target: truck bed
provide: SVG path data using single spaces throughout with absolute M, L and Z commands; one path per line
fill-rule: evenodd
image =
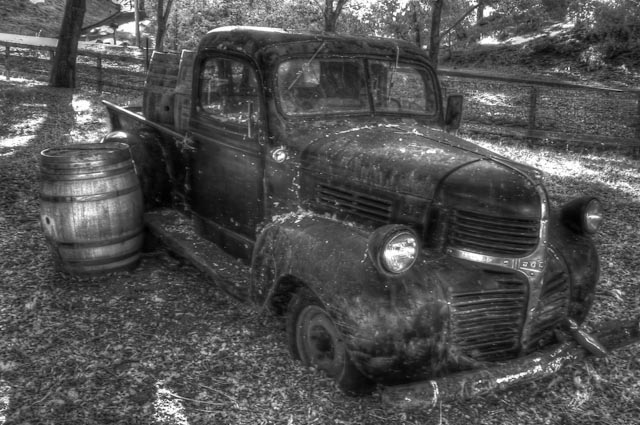
M 139 107 L 123 107 L 105 100 L 101 101 L 107 109 L 112 127 L 113 130 L 133 130 L 138 129 L 142 126 L 147 126 L 156 129 L 177 139 L 183 139 L 185 135 L 175 130 L 173 127 L 155 122 L 148 119 L 142 114 L 142 109 Z

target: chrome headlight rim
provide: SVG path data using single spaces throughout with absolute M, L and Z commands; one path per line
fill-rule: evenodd
M 406 225 L 392 224 L 379 227 L 370 235 L 367 248 L 367 252 L 369 257 L 379 273 L 388 277 L 394 277 L 401 276 L 412 268 L 415 264 L 420 254 L 420 241 L 415 231 Z M 393 264 L 394 259 L 400 262 L 400 267 L 394 267 Z
M 603 206 L 598 198 L 591 198 L 585 203 L 582 213 L 582 227 L 585 233 L 594 234 L 598 232 L 601 227 L 603 220 Z
M 602 225 L 604 218 L 604 209 L 601 201 L 595 197 L 588 196 L 575 199 L 564 205 L 562 209 L 562 221 L 570 228 L 576 232 L 587 235 L 592 235 L 598 232 Z

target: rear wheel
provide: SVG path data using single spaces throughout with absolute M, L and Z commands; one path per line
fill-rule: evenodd
M 342 335 L 335 325 L 334 321 L 318 299 L 305 288 L 301 288 L 291 299 L 288 310 L 287 323 L 287 328 L 290 350 L 294 358 L 301 360 L 307 366 L 312 366 L 323 371 L 330 377 L 334 379 L 342 390 L 350 394 L 359 394 L 368 393 L 373 390 L 374 383 L 360 372 L 353 363 L 348 352 Z

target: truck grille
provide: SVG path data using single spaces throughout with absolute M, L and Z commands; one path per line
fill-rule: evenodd
M 316 199 L 320 206 L 326 207 L 333 211 L 337 210 L 340 212 L 372 221 L 385 224 L 390 222 L 392 214 L 392 201 L 388 199 L 380 198 L 357 192 L 322 184 L 317 186 Z
M 491 280 L 497 283 L 490 288 L 483 287 L 470 291 L 458 291 L 454 290 L 450 293 L 451 341 L 464 354 L 478 361 L 497 361 L 515 357 L 519 351 L 521 333 L 525 315 L 528 292 L 526 280 L 515 274 L 489 271 L 484 271 L 491 274 Z
M 533 251 L 537 247 L 539 236 L 539 228 L 540 224 L 538 219 L 516 218 L 509 218 L 484 214 L 475 212 L 459 210 L 453 210 L 450 221 L 448 243 L 449 247 L 492 255 L 522 257 Z
M 531 332 L 525 347 L 526 352 L 534 351 L 540 347 L 550 343 L 555 339 L 554 329 L 560 326 L 567 314 L 569 294 L 569 281 L 567 273 L 563 270 L 559 270 L 545 278 L 542 288 L 538 306 L 535 318 L 532 324 Z

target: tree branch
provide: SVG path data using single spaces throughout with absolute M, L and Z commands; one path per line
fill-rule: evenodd
M 165 8 L 164 13 L 162 18 L 165 23 L 168 21 L 169 14 L 172 6 L 173 0 L 167 0 L 167 3 Z
M 481 2 L 477 2 L 479 3 L 474 6 L 473 6 L 466 11 L 453 25 L 446 30 L 440 33 L 440 37 L 442 38 L 443 37 L 449 33 L 465 19 L 476 9 L 480 6 Z

